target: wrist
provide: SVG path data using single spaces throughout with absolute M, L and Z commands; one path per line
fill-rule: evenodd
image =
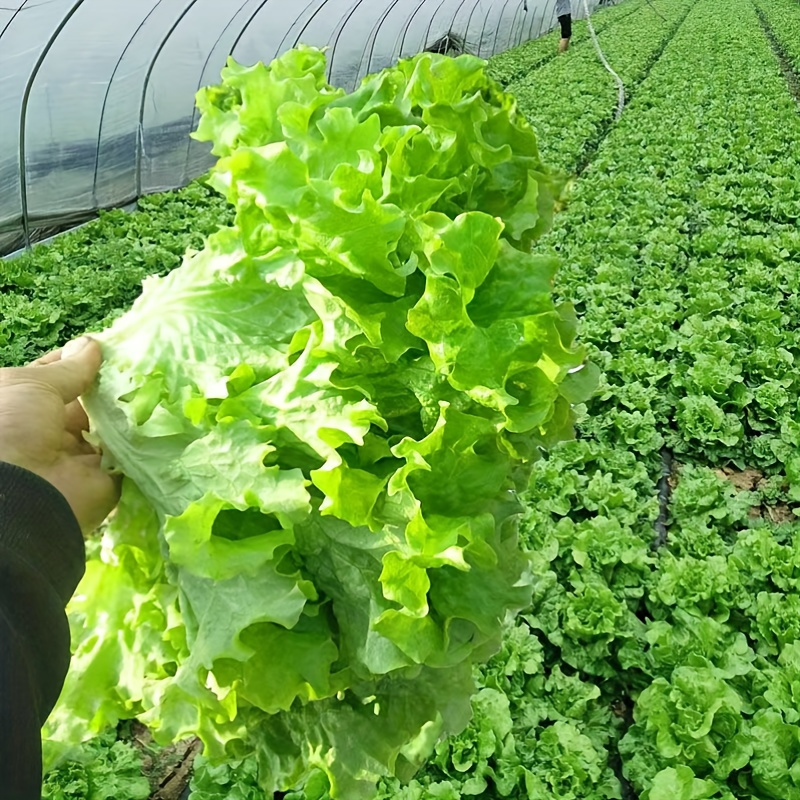
M 66 604 L 82 574 L 85 555 L 80 526 L 66 499 L 57 488 L 40 476 L 22 467 L 0 460 L 0 546 L 10 550 L 46 576 Z

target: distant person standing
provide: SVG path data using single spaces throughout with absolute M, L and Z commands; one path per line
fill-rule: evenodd
M 557 0 L 556 7 L 556 11 L 561 30 L 561 38 L 558 47 L 559 53 L 563 53 L 568 50 L 572 33 L 571 0 Z

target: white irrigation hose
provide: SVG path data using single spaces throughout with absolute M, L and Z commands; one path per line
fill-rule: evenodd
M 625 87 L 623 81 L 611 66 L 605 56 L 602 50 L 595 30 L 591 20 L 591 15 L 588 4 L 588 0 L 582 0 L 591 37 L 598 55 L 604 67 L 612 76 L 617 84 L 618 92 L 618 104 L 616 116 L 617 121 L 620 118 L 625 106 Z

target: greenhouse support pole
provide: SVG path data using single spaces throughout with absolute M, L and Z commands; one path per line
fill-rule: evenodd
M 288 44 L 288 48 L 296 47 L 307 29 L 327 4 L 328 0 L 322 0 L 322 2 L 315 8 L 310 16 L 304 23 L 293 43 Z M 312 0 L 295 19 L 287 29 L 279 45 L 276 56 L 284 51 L 284 46 L 289 40 L 289 34 L 300 19 L 313 4 Z
M 232 57 L 234 53 L 240 42 L 250 25 L 269 1 L 270 0 L 262 0 L 239 32 L 230 49 L 230 54 Z M 295 20 L 295 23 L 305 11 L 312 5 L 313 1 L 312 0 Z
M 536 36 L 534 37 L 533 30 L 537 17 L 536 9 L 530 14 L 530 24 L 528 29 L 527 40 L 530 40 L 534 38 L 537 38 L 541 35 L 541 30 L 544 23 L 544 13 L 539 18 L 539 25 Z
M 20 193 L 24 238 L 26 249 L 30 249 L 31 244 L 30 235 L 30 224 L 28 204 L 26 169 L 26 147 L 25 142 L 27 123 L 27 109 L 33 85 L 45 60 L 60 34 L 81 6 L 85 0 L 77 0 L 70 9 L 55 29 L 39 56 L 27 81 L 23 95 L 20 114 L 19 133 L 19 163 Z
M 400 41 L 400 48 L 397 55 L 398 59 L 402 59 L 405 48 L 406 38 L 409 29 L 417 14 L 427 2 L 427 0 L 420 0 L 417 6 L 407 20 L 402 33 L 402 37 Z
M 119 69 L 129 49 L 142 29 L 164 0 L 157 0 L 145 17 L 143 18 L 130 38 L 118 58 L 107 85 L 101 109 L 98 131 L 97 142 L 95 157 L 95 165 L 93 182 L 92 197 L 95 207 L 99 206 L 97 193 L 98 189 L 98 182 L 99 164 L 102 135 L 104 120 L 111 89 Z
M 201 69 L 196 91 L 196 95 L 203 88 L 204 76 L 210 62 L 211 58 L 220 42 L 225 34 L 250 0 L 243 0 L 237 11 L 223 28 L 208 53 Z M 184 179 L 188 178 L 189 172 L 189 163 L 191 152 L 192 138 L 187 138 L 186 157 L 184 165 L 183 176 Z M 195 102 L 192 111 L 192 117 L 190 125 L 191 131 L 194 131 L 198 108 Z
M 478 47 L 478 57 L 481 57 L 481 53 L 483 48 L 483 43 L 484 35 L 486 31 L 486 27 L 492 10 L 492 6 L 490 6 L 485 16 L 484 21 L 479 38 Z
M 439 4 L 430 19 L 426 31 L 425 36 L 419 49 L 420 51 L 424 51 L 428 46 L 428 41 L 429 41 L 433 23 L 437 15 L 443 6 L 446 0 L 440 0 Z
M 461 11 L 466 4 L 468 0 L 461 0 L 461 2 L 454 12 L 453 17 L 450 24 L 451 31 L 455 26 L 456 20 L 461 12 Z M 467 33 L 465 30 L 465 44 L 466 42 Z
M 369 44 L 369 53 L 367 56 L 367 44 L 365 47 L 359 67 L 359 75 L 363 71 L 369 75 L 374 57 L 375 46 L 382 27 L 391 13 L 397 6 L 400 0 L 392 0 L 391 6 L 390 4 L 373 27 L 367 41 Z
M 521 17 L 518 35 L 514 42 L 514 47 L 520 46 L 522 43 L 524 35 L 526 23 L 528 22 L 530 13 L 527 4 L 527 0 L 523 0 L 523 16 Z
M 151 60 L 144 79 L 140 103 L 137 134 L 138 138 L 138 145 L 136 151 L 136 197 L 140 197 L 142 193 L 142 164 L 144 152 L 144 120 L 147 92 L 151 78 L 158 60 L 172 35 L 197 2 L 197 0 L 191 0 L 173 23 L 160 43 Z
M 536 38 L 542 35 L 542 31 L 545 25 L 545 20 L 549 18 L 550 22 L 549 25 L 554 27 L 548 27 L 545 33 L 551 32 L 554 28 L 556 20 L 556 4 L 557 0 L 553 0 L 552 9 L 549 13 L 547 10 L 548 4 L 545 2 L 544 12 L 541 18 L 539 29 L 536 34 Z M 532 25 L 531 27 L 531 36 L 528 38 L 534 38 L 532 34 Z
M 455 26 L 456 21 L 462 9 L 466 5 L 467 0 L 461 0 L 460 4 L 456 9 L 454 13 L 448 29 L 449 31 L 453 31 Z M 468 37 L 468 29 L 464 34 L 464 52 L 470 52 L 469 48 Z
M 332 83 L 334 63 L 340 38 L 344 30 L 352 18 L 361 6 L 364 0 L 357 0 L 351 7 L 348 13 L 341 18 L 329 40 L 331 48 L 328 60 L 328 70 L 329 82 Z M 356 75 L 354 83 L 350 91 L 355 91 L 358 86 L 360 70 L 360 64 L 359 71 Z
M 474 14 L 481 0 L 475 0 L 475 1 L 469 15 L 465 32 L 465 40 L 468 40 Z M 474 55 L 478 55 L 475 52 Z M 479 48 L 479 42 L 478 45 Z
M 21 11 L 25 10 L 25 7 L 30 0 L 24 0 L 20 5 L 14 12 L 3 28 L 0 32 L 0 40 L 9 28 L 10 28 L 14 21 Z
M 510 0 L 506 0 L 500 13 L 494 37 L 494 43 L 490 55 L 497 53 L 498 41 L 499 36 L 503 20 Z M 515 15 L 514 19 L 516 19 L 516 11 Z M 517 6 L 517 11 L 520 9 Z

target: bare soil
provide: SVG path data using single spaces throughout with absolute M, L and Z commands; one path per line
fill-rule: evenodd
M 147 727 L 134 721 L 131 726 L 131 743 L 139 750 L 143 764 L 143 772 L 150 782 L 152 789 L 150 800 L 181 800 L 186 794 L 191 778 L 195 758 L 202 749 L 202 744 L 199 739 L 189 739 L 160 750 L 154 746 L 153 738 Z
M 739 470 L 729 467 L 715 470 L 715 474 L 721 478 L 727 480 L 739 491 L 758 491 L 764 488 L 767 483 L 767 479 L 761 471 L 753 468 L 748 468 L 744 470 Z M 750 509 L 749 516 L 754 519 L 763 518 L 777 525 L 798 520 L 790 504 L 780 502 L 768 504 L 761 504 Z
M 765 480 L 763 473 L 756 469 L 750 468 L 741 471 L 728 467 L 715 470 L 715 474 L 719 477 L 728 481 L 733 484 L 736 489 L 740 491 L 755 491 L 762 487 Z

